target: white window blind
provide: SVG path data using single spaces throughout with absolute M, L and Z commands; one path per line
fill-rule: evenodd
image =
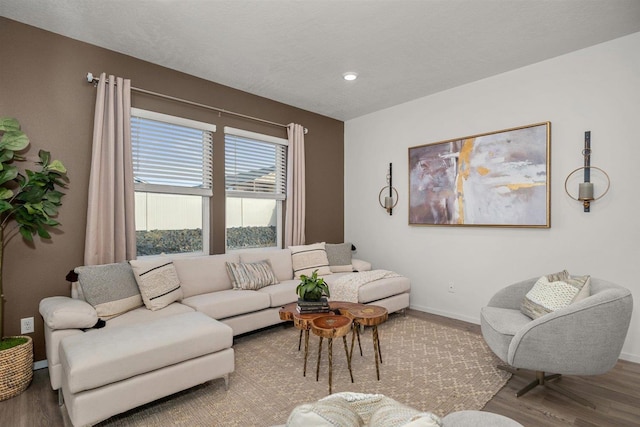
M 279 200 L 284 200 L 286 196 L 286 154 L 288 141 L 281 138 L 270 137 L 225 127 L 225 181 L 227 196 L 237 197 L 268 198 Z
M 154 192 L 188 194 L 207 196 L 212 196 L 212 152 L 214 125 L 132 108 L 131 127 L 132 149 L 134 176 L 136 190 Z

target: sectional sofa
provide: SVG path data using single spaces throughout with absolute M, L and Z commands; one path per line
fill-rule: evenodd
M 129 409 L 215 378 L 226 378 L 233 370 L 233 336 L 249 332 L 280 323 L 279 311 L 282 306 L 297 300 L 295 289 L 300 280 L 294 277 L 295 258 L 305 260 L 305 252 L 277 249 L 204 256 L 178 257 L 159 257 L 155 260 L 76 268 L 79 280 L 72 283 L 71 296 L 48 297 L 41 301 L 40 310 L 44 320 L 47 358 L 52 389 L 58 390 L 74 425 L 92 424 Z M 383 306 L 391 313 L 406 309 L 409 305 L 410 280 L 398 275 L 364 284 L 357 289 L 358 302 Z M 255 286 L 239 287 L 237 281 L 243 275 L 234 275 L 230 267 L 260 267 L 266 262 L 274 283 L 261 287 Z M 331 285 L 350 272 L 371 270 L 371 265 L 365 261 L 350 259 L 350 264 L 324 268 L 326 281 Z M 164 271 L 152 286 L 169 286 L 165 292 L 150 298 L 144 280 L 159 271 Z M 132 276 L 139 287 L 140 295 L 118 288 L 121 282 L 131 281 Z M 122 399 L 123 394 L 135 395 L 135 399 Z M 111 288 L 115 297 L 108 298 Z

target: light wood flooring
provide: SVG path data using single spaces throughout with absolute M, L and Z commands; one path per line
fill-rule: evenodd
M 583 406 L 552 390 L 542 387 L 538 387 L 520 398 L 515 398 L 515 392 L 528 383 L 530 379 L 514 375 L 504 388 L 489 401 L 483 410 L 501 414 L 516 420 L 527 427 L 579 426 L 584 427 L 640 427 L 640 364 L 620 361 L 611 371 L 604 375 L 588 377 L 562 377 L 556 384 L 573 391 L 592 401 L 596 406 L 595 410 Z M 0 425 L 8 427 L 71 426 L 68 418 L 57 404 L 57 393 L 51 390 L 47 368 L 34 372 L 33 382 L 25 392 L 18 396 L 0 403 Z M 480 326 L 465 322 L 408 309 L 408 314 L 446 325 L 480 334 Z

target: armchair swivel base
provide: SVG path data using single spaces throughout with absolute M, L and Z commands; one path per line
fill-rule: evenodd
M 559 387 L 554 383 L 550 383 L 550 381 L 558 380 L 561 378 L 561 374 L 546 374 L 542 371 L 536 371 L 535 374 L 536 378 L 524 387 L 515 393 L 516 397 L 522 396 L 536 387 L 540 385 L 548 388 L 566 396 L 575 401 L 585 406 L 595 409 L 595 404 L 580 396 L 566 389 Z M 518 376 L 523 376 L 522 373 L 519 369 L 504 365 L 498 365 L 497 368 Z

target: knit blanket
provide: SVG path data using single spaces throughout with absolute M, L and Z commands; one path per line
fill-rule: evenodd
M 401 275 L 392 271 L 384 270 L 373 270 L 369 271 L 365 271 L 347 274 L 338 278 L 335 282 L 328 284 L 332 301 L 341 301 L 357 303 L 358 301 L 358 291 L 360 287 L 364 285 L 380 279 L 396 277 L 401 277 Z

